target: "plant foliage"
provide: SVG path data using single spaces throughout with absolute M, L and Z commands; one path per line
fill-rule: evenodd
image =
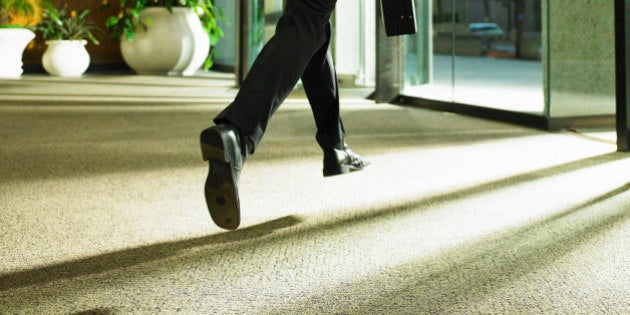
M 45 39 L 60 40 L 89 40 L 98 46 L 99 41 L 93 33 L 99 30 L 92 21 L 88 20 L 89 10 L 77 11 L 73 10 L 69 10 L 67 4 L 59 9 L 50 3 L 45 3 L 42 20 L 36 29 L 41 32 Z
M 0 27 L 4 28 L 7 27 L 26 27 L 33 26 L 39 23 L 41 16 L 41 8 L 39 0 L 0 0 Z

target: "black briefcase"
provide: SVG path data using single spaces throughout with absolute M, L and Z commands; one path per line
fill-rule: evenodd
M 416 24 L 414 0 L 380 0 L 383 19 L 387 37 L 388 36 L 393 36 L 409 34 L 416 34 Z

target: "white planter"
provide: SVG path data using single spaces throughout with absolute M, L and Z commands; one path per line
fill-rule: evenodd
M 137 30 L 135 38 L 131 41 L 124 38 L 121 42 L 121 52 L 126 63 L 136 72 L 140 74 L 179 75 L 189 76 L 195 73 L 203 64 L 209 53 L 210 45 L 208 36 L 193 8 L 173 8 L 172 13 L 162 7 L 151 7 L 141 11 L 140 16 L 143 21 L 151 21 L 147 31 Z
M 50 74 L 54 76 L 69 77 L 76 77 L 80 76 L 88 69 L 90 62 L 90 57 L 85 47 L 87 40 L 49 40 L 45 42 L 48 46 L 42 57 L 42 64 L 45 70 Z
M 23 72 L 22 65 L 23 65 L 22 60 L 23 53 L 27 45 L 35 36 L 34 32 L 27 29 L 19 28 L 0 28 L 0 78 L 20 78 Z

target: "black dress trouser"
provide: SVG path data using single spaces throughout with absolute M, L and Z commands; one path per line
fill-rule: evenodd
M 330 17 L 335 6 L 336 0 L 288 0 L 284 13 L 277 25 L 275 34 L 266 44 L 256 59 L 243 83 L 234 101 L 214 119 L 215 123 L 229 123 L 235 126 L 247 141 L 250 153 L 254 151 L 266 130 L 268 121 L 292 90 L 301 77 L 315 120 L 317 129 L 316 139 L 323 149 L 336 147 L 342 144 L 345 132 L 339 114 L 339 99 L 336 75 L 329 48 L 331 37 Z

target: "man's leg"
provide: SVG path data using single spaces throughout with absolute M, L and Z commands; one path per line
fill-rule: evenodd
M 217 124 L 228 123 L 236 127 L 249 145 L 248 151 L 253 152 L 260 141 L 267 127 L 268 121 L 292 90 L 304 72 L 312 57 L 328 40 L 327 28 L 331 14 L 335 6 L 335 0 L 289 0 L 284 13 L 277 25 L 275 34 L 264 47 L 256 59 L 241 87 L 233 103 L 229 106 L 214 119 Z
M 326 24 L 326 40 L 310 60 L 302 76 L 302 80 L 315 120 L 317 128 L 316 138 L 324 153 L 323 168 L 324 177 L 341 174 L 363 169 L 369 163 L 349 149 L 345 141 L 345 131 L 340 117 L 339 104 L 338 82 L 330 50 L 331 30 L 330 23 Z
M 286 9 L 277 26 L 275 35 L 265 46 L 257 58 L 233 103 L 215 118 L 216 125 L 203 131 L 200 136 L 201 147 L 203 158 L 209 162 L 209 171 L 205 186 L 205 197 L 207 206 L 213 220 L 218 226 L 228 229 L 236 229 L 240 223 L 240 206 L 237 183 L 239 174 L 246 156 L 254 151 L 265 131 L 269 119 L 286 98 L 302 75 L 312 57 L 328 39 L 326 28 L 335 5 L 336 0 L 289 0 Z

